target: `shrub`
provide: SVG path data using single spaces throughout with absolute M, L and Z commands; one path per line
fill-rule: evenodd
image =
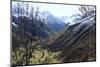
M 61 61 L 59 59 L 60 52 L 52 52 L 45 49 L 37 48 L 37 50 L 36 48 L 32 54 L 32 58 L 30 60 L 30 64 L 42 64 L 55 63 L 60 63 Z

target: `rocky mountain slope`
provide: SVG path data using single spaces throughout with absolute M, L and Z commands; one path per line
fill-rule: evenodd
M 62 51 L 61 58 L 64 62 L 73 62 L 88 61 L 92 61 L 96 60 L 95 56 L 96 58 L 96 28 L 95 15 L 91 15 L 91 16 L 86 18 L 81 21 L 79 22 L 81 23 L 77 23 L 66 27 L 66 31 L 65 32 L 60 35 L 62 36 L 60 36 L 56 39 L 48 46 L 49 49 L 55 52 L 56 51 Z

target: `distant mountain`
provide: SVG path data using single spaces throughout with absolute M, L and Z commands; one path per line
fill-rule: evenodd
M 17 16 L 12 16 L 12 26 L 13 28 L 11 29 L 15 30 L 16 27 L 17 31 L 16 29 L 17 33 L 19 28 L 21 31 L 26 30 L 24 31 L 33 36 L 35 36 L 46 38 L 49 37 L 50 34 L 53 34 L 53 32 L 58 32 L 62 30 L 63 30 L 64 26 L 65 28 L 65 23 L 61 20 L 54 16 L 50 13 L 46 11 L 41 13 L 41 18 L 39 19 L 34 18 L 36 17 L 31 18 L 29 17 L 23 16 L 15 17 Z M 42 19 L 46 19 L 44 21 L 40 20 Z
M 48 24 L 46 25 L 54 31 L 54 32 L 58 32 L 62 30 L 64 28 L 65 24 L 62 20 L 57 17 L 53 15 L 49 12 L 47 11 L 45 11 L 41 13 L 41 18 L 45 19 L 45 24 Z

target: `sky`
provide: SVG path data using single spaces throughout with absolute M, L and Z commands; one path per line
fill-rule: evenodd
M 70 16 L 77 13 L 78 12 L 78 8 L 77 10 L 78 6 L 70 5 L 63 5 L 59 4 L 61 5 L 57 4 L 43 4 L 37 3 L 39 4 L 35 3 L 34 2 L 34 6 L 38 6 L 41 12 L 42 11 L 48 11 L 52 14 L 58 17 L 66 16 Z
M 79 6 L 77 5 L 69 5 L 57 4 L 53 4 L 39 3 L 31 3 L 29 4 L 35 7 L 39 7 L 40 12 L 47 11 L 48 11 L 55 16 L 60 17 L 67 16 L 65 17 L 72 16 L 74 14 L 78 13 L 79 12 L 78 9 Z

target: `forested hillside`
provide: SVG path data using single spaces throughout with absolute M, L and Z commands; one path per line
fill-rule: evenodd
M 12 34 L 12 38 L 11 36 L 12 42 L 11 61 L 12 66 L 27 65 L 34 64 L 32 65 L 39 64 L 50 64 L 57 63 L 82 62 L 95 61 L 96 59 L 96 15 L 95 6 L 79 6 L 78 9 L 80 13 L 75 15 L 73 15 L 74 19 L 72 23 L 74 24 L 66 23 L 65 24 L 62 20 L 46 11 L 47 12 L 41 12 L 39 7 L 35 7 L 28 3 L 20 2 L 13 2 L 12 5 L 12 17 L 11 15 L 12 20 L 11 25 L 12 31 L 11 29 Z

